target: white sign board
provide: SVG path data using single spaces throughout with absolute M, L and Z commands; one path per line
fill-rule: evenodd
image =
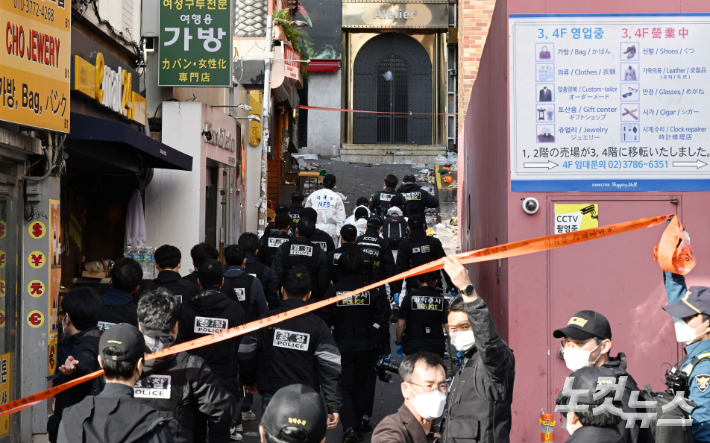
M 710 14 L 679 14 L 595 15 L 510 15 L 510 101 L 511 191 L 516 192 L 615 191 L 683 191 L 710 190 L 710 106 Z

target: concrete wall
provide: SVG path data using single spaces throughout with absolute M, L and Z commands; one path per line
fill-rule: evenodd
M 328 158 L 339 155 L 340 143 L 340 127 L 341 117 L 339 112 L 308 110 L 308 128 L 307 153 L 315 153 Z M 308 106 L 314 106 L 334 108 L 341 108 L 341 72 L 312 72 L 310 76 L 308 90 Z

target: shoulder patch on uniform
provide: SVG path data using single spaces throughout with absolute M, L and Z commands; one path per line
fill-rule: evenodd
M 233 288 L 234 291 L 238 301 L 242 302 L 246 300 L 246 293 L 245 288 Z
M 701 393 L 703 393 L 707 390 L 710 385 L 710 374 L 701 374 L 695 376 L 695 380 L 696 386 Z
M 274 334 L 273 346 L 302 351 L 308 351 L 310 339 L 310 334 L 279 329 L 275 329 Z
M 134 386 L 134 398 L 145 398 L 170 399 L 171 395 L 171 375 L 151 375 L 137 381 L 137 382 Z

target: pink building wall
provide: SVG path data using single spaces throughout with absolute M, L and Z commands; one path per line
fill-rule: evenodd
M 610 321 L 613 333 L 612 355 L 623 351 L 629 359 L 629 370 L 639 385 L 650 383 L 656 391 L 664 388 L 661 366 L 664 362 L 674 364 L 683 352 L 676 342 L 672 321 L 661 309 L 666 300 L 660 268 L 652 259 L 652 249 L 660 238 L 663 228 L 657 227 L 543 253 L 474 265 L 471 269 L 476 289 L 489 305 L 501 335 L 514 350 L 517 374 L 514 393 L 512 442 L 537 442 L 540 438 L 539 418 L 541 409 L 554 410 L 554 400 L 569 372 L 557 354 L 560 342 L 552 337 L 552 330 L 564 326 L 576 310 L 591 309 L 602 312 Z M 710 192 L 510 193 L 508 47 L 508 14 L 543 13 L 675 13 L 710 12 L 710 3 L 704 0 L 596 0 L 498 0 L 464 124 L 461 155 L 466 172 L 459 171 L 459 197 L 460 206 L 459 229 L 463 252 L 503 243 L 553 234 L 555 203 L 599 203 L 599 225 L 676 212 L 690 233 L 698 265 L 687 278 L 689 285 L 710 285 L 710 238 L 707 227 L 710 220 Z M 532 216 L 522 212 L 522 198 L 534 197 L 542 204 L 539 212 Z M 557 426 L 557 441 L 565 441 L 568 434 Z

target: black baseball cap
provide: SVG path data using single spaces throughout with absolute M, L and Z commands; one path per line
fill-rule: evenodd
M 410 217 L 409 217 L 407 222 L 409 227 L 412 229 L 423 229 L 424 219 L 419 215 L 414 215 Z
M 694 286 L 689 288 L 683 297 L 677 302 L 668 305 L 662 308 L 673 317 L 679 318 L 683 318 L 699 314 L 710 314 L 710 288 L 702 286 Z
M 276 204 L 274 211 L 277 214 L 283 213 L 287 213 L 289 212 L 289 208 L 288 205 L 280 203 L 282 204 Z
M 371 215 L 367 222 L 367 226 L 370 227 L 379 228 L 383 226 L 383 222 L 382 218 L 378 215 Z
M 324 401 L 318 393 L 308 386 L 301 384 L 294 384 L 281 388 L 276 392 L 264 413 L 261 423 L 269 434 L 285 442 L 294 443 L 320 443 L 326 435 L 328 413 Z
M 350 224 L 346 224 L 341 228 L 340 233 L 344 240 L 350 242 L 355 241 L 357 238 L 357 230 L 354 226 Z
M 588 310 L 584 310 L 576 313 L 568 322 L 566 327 L 558 329 L 553 332 L 553 337 L 558 338 L 568 337 L 574 340 L 585 340 L 594 337 L 611 340 L 612 336 L 611 327 L 606 317 L 596 311 Z
M 291 201 L 295 203 L 299 203 L 303 202 L 305 198 L 302 192 L 297 191 L 293 193 L 291 197 Z
M 364 197 L 359 197 L 356 202 L 356 206 L 361 206 L 368 205 L 369 201 L 368 198 Z
M 404 204 L 404 199 L 399 195 L 393 195 L 390 201 L 390 205 L 393 206 L 403 206 Z
M 406 174 L 408 175 L 405 175 L 402 181 L 405 182 L 416 182 L 414 175 L 410 174 Z
M 326 184 L 333 184 L 333 186 L 336 182 L 336 176 L 332 174 L 326 174 L 323 180 L 323 183 Z
M 99 345 L 99 350 L 103 360 L 124 361 L 129 361 L 144 357 L 145 340 L 143 334 L 135 327 L 125 323 L 121 323 L 112 326 L 101 334 Z M 117 347 L 122 351 L 117 355 L 105 356 L 104 349 L 112 346 Z

